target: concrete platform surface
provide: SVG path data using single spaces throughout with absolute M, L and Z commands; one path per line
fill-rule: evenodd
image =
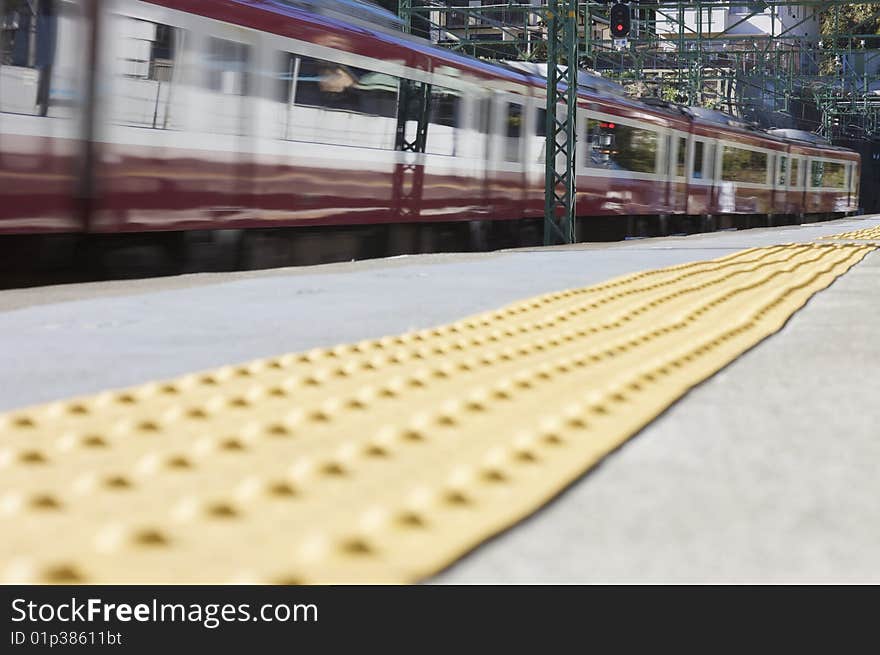
M 880 460 L 880 382 L 875 375 L 880 363 L 880 255 L 873 254 L 794 316 L 785 328 L 695 390 L 541 512 L 482 547 L 434 580 L 438 582 L 529 582 L 880 581 L 880 530 L 875 508 L 880 482 L 874 471 Z M 186 275 L 181 277 L 0 291 L 0 335 L 4 364 L 0 369 L 0 408 L 9 409 L 281 353 L 359 340 L 442 323 L 539 293 L 595 283 L 621 274 L 725 255 L 749 247 L 811 240 L 827 235 L 880 225 L 880 216 L 801 226 L 474 255 L 434 255 L 245 273 Z

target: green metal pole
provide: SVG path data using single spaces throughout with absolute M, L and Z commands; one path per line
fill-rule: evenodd
M 544 244 L 549 245 L 575 242 L 576 186 L 575 164 L 576 160 L 576 127 L 578 56 L 578 40 L 577 25 L 578 5 L 577 0 L 549 0 L 547 10 L 548 37 L 547 42 L 547 75 L 545 196 Z M 564 116 L 560 117 L 561 112 L 559 106 L 564 107 Z M 559 88 L 562 83 L 566 86 L 564 92 Z
M 398 9 L 398 16 L 402 19 L 404 26 L 404 31 L 407 33 L 411 33 L 412 29 L 412 0 L 399 0 Z

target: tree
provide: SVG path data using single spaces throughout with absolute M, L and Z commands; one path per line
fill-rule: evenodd
M 826 48 L 845 49 L 855 44 L 848 43 L 848 39 L 841 36 L 845 34 L 880 35 L 880 5 L 871 3 L 852 3 L 825 9 L 820 11 L 820 33 Z M 823 56 L 820 62 L 820 72 L 825 75 L 836 73 L 839 65 L 836 55 Z M 864 48 L 877 48 L 880 44 L 880 38 L 875 39 L 865 39 Z

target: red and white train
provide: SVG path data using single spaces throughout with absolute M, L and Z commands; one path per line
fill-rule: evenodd
M 379 223 L 450 222 L 541 218 L 544 208 L 544 132 L 545 80 L 534 71 L 471 59 L 358 17 L 309 11 L 300 0 L 40 0 L 35 18 L 24 1 L 4 0 L 0 47 L 0 233 L 100 233 Z M 577 198 L 578 217 L 847 214 L 858 210 L 859 157 L 855 152 L 828 145 L 801 132 L 751 130 L 720 113 L 644 103 L 614 92 L 601 78 L 586 77 L 580 90 Z M 418 105 L 425 102 L 428 118 L 420 123 Z

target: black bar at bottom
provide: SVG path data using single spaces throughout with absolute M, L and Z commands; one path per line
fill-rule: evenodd
M 876 649 L 875 617 L 880 606 L 880 589 L 873 587 L 797 587 L 429 586 L 275 587 L 229 586 L 1 586 L 5 631 L 0 637 L 0 653 L 19 653 L 38 649 L 125 652 L 219 648 L 223 652 L 238 649 L 331 652 L 356 648 L 357 652 L 426 651 L 473 652 L 479 643 L 495 652 L 501 648 L 545 652 L 582 652 L 607 643 L 615 653 L 628 646 L 648 647 L 696 645 L 707 653 L 732 644 L 763 652 L 770 641 L 790 647 L 801 640 L 817 646 L 824 640 L 837 653 L 848 642 Z

